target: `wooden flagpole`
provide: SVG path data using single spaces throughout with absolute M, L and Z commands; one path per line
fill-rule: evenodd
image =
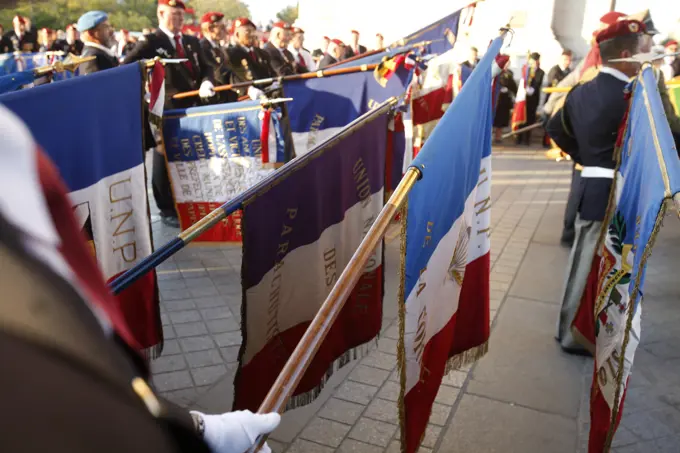
M 361 276 L 366 264 L 384 236 L 388 227 L 421 174 L 418 168 L 410 167 L 382 210 L 352 257 L 291 355 L 260 407 L 257 413 L 283 412 L 289 400 L 338 316 Z M 266 440 L 267 436 L 260 436 L 247 453 L 256 453 Z

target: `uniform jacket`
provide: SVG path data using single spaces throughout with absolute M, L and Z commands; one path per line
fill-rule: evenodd
M 19 51 L 22 52 L 38 52 L 37 36 L 31 32 L 25 32 L 20 40 L 13 29 L 5 34 L 5 40 L 9 47 L 9 52 Z
M 208 39 L 201 39 L 201 47 L 207 63 L 211 66 L 214 74 L 215 82 L 216 86 L 231 84 L 231 74 L 228 68 L 228 57 L 226 51 L 220 46 L 215 47 Z M 229 90 L 227 91 L 221 91 L 217 93 L 212 103 L 221 103 L 234 102 L 238 100 L 238 96 L 235 91 Z
M 182 41 L 185 57 L 191 62 L 192 70 L 189 70 L 185 64 L 170 64 L 166 66 L 165 92 L 166 96 L 165 108 L 187 108 L 198 103 L 198 97 L 176 100 L 172 100 L 172 96 L 179 93 L 198 89 L 203 81 L 210 81 L 214 83 L 214 74 L 212 68 L 207 62 L 203 54 L 199 40 L 195 37 L 187 35 L 182 35 Z M 178 54 L 168 36 L 162 30 L 158 30 L 154 33 L 147 35 L 143 41 L 139 41 L 135 47 L 124 59 L 124 64 L 145 59 L 152 59 L 156 57 L 167 58 L 178 58 Z
M 52 46 L 52 49 L 56 51 L 62 51 L 66 54 L 71 53 L 75 55 L 81 55 L 84 49 L 84 44 L 81 40 L 76 40 L 73 45 L 69 44 L 66 40 L 56 40 Z
M 322 69 L 327 67 L 338 62 L 338 60 L 334 58 L 334 57 L 327 53 L 326 53 L 320 61 L 318 67 L 318 69 Z
M 563 70 L 560 65 L 556 65 L 551 68 L 548 74 L 547 79 L 547 85 L 550 87 L 555 87 L 566 77 L 571 73 L 571 69 L 566 67 L 566 70 Z M 550 95 L 550 93 L 546 97 L 546 103 Z
M 594 167 L 615 168 L 614 151 L 620 124 L 627 109 L 627 103 L 624 92 L 627 83 L 608 73 L 600 72 L 594 79 L 572 89 L 566 98 L 565 105 L 548 122 L 546 129 L 550 136 L 560 148 L 571 156 L 575 162 L 586 167 Z M 577 195 L 580 216 L 583 220 L 603 221 L 609 200 L 612 179 L 602 178 L 581 178 Z
M 95 60 L 82 63 L 79 67 L 79 71 L 80 75 L 84 75 L 116 67 L 119 65 L 118 59 L 110 54 L 101 49 L 91 46 L 85 46 L 82 55 L 83 57 L 92 56 L 96 56 Z
M 357 53 L 348 45 L 346 45 L 344 57 L 345 59 L 350 58 L 351 58 L 357 55 Z M 359 45 L 359 54 L 363 54 L 367 52 L 367 48 L 363 45 Z
M 291 53 L 286 49 L 281 50 L 275 46 L 271 42 L 267 42 L 263 49 L 268 53 L 271 64 L 271 66 L 278 76 L 285 76 L 292 75 L 297 73 L 297 66 Z
M 239 45 L 228 47 L 227 51 L 229 62 L 229 68 L 231 72 L 231 83 L 237 83 L 252 80 L 264 79 L 277 77 L 277 76 L 271 65 L 268 53 L 261 49 L 256 47 L 249 50 L 244 47 Z M 238 89 L 239 96 L 245 94 L 246 89 Z M 259 88 L 263 87 L 260 84 Z

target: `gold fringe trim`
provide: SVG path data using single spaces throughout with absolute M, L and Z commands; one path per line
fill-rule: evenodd
M 488 340 L 481 345 L 471 348 L 448 359 L 444 372 L 444 376 L 448 375 L 452 371 L 460 369 L 477 361 L 487 354 L 489 347 Z
M 285 411 L 291 410 L 311 404 L 320 395 L 329 379 L 339 370 L 354 361 L 359 360 L 369 354 L 377 346 L 378 336 L 364 344 L 347 351 L 335 360 L 329 367 L 326 373 L 321 379 L 320 383 L 310 391 L 291 397 L 286 406 Z
M 647 261 L 651 255 L 653 246 L 656 240 L 666 212 L 666 199 L 664 199 L 661 205 L 655 221 L 655 226 L 645 247 L 638 268 L 632 294 L 628 302 L 628 316 L 618 366 L 616 377 L 616 388 L 614 402 L 611 415 L 610 424 L 602 453 L 609 453 L 616 428 L 616 420 L 620 409 L 621 387 L 623 379 L 623 371 L 625 358 L 625 354 L 629 339 L 635 312 L 634 308 L 639 296 L 642 275 L 642 271 L 646 266 Z
M 405 405 L 406 370 L 405 349 L 405 281 L 407 226 L 408 202 L 408 195 L 402 206 L 400 214 L 401 230 L 400 253 L 399 282 L 398 297 L 399 333 L 399 340 L 397 346 L 397 355 L 398 367 L 400 378 L 400 389 L 398 401 L 400 432 L 401 452 L 406 453 L 405 430 L 406 432 Z

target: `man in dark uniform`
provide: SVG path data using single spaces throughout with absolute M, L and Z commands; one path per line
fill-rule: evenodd
M 12 30 L 5 34 L 5 41 L 9 44 L 8 52 L 38 52 L 37 35 L 38 34 L 32 33 L 28 30 L 25 18 L 18 15 L 13 18 L 13 30 Z
M 321 60 L 320 60 L 318 68 L 323 69 L 328 66 L 332 65 L 336 63 L 341 60 L 342 54 L 342 49 L 344 45 L 339 39 L 332 39 L 329 44 L 328 49 Z
M 570 155 L 576 163 L 583 166 L 580 182 L 576 195 L 578 202 L 578 212 L 575 224 L 576 236 L 568 265 L 556 338 L 565 351 L 577 353 L 586 352 L 572 335 L 571 326 L 578 309 L 591 269 L 608 204 L 615 171 L 614 151 L 619 128 L 627 108 L 624 90 L 630 79 L 639 72 L 639 63 L 609 63 L 611 59 L 625 58 L 650 51 L 643 37 L 646 30 L 644 23 L 634 20 L 619 20 L 600 32 L 596 38 L 602 59 L 602 66 L 599 73 L 593 80 L 573 88 L 567 97 L 564 106 L 547 122 L 547 129 L 550 136 L 562 150 Z
M 90 11 L 81 16 L 77 23 L 77 28 L 81 35 L 84 41 L 84 48 L 82 57 L 95 56 L 95 60 L 82 63 L 79 67 L 80 76 L 116 67 L 119 65 L 118 59 L 111 49 L 114 42 L 113 29 L 108 21 L 108 16 L 105 12 L 99 11 Z
M 345 46 L 344 55 L 344 59 L 351 58 L 358 55 L 364 54 L 367 50 L 365 46 L 359 44 L 360 33 L 356 30 L 351 30 L 351 40 L 349 45 Z
M 467 60 L 462 63 L 462 66 L 464 66 L 472 70 L 475 68 L 479 61 L 478 54 L 478 49 L 475 47 L 471 47 L 469 51 L 469 54 Z
M 552 87 L 556 87 L 564 78 L 570 74 L 571 70 L 572 52 L 569 50 L 563 50 L 561 57 L 561 62 L 557 64 L 548 72 L 547 81 L 547 86 Z M 550 146 L 550 140 L 547 131 L 544 137 L 544 147 L 549 148 Z M 545 100 L 547 104 L 550 94 L 547 94 Z
M 167 65 L 165 73 L 165 109 L 187 108 L 197 104 L 198 98 L 187 98 L 173 101 L 172 96 L 178 93 L 199 89 L 201 99 L 214 97 L 214 76 L 212 68 L 205 60 L 199 40 L 195 37 L 181 34 L 184 19 L 185 5 L 181 0 L 159 0 L 157 12 L 160 27 L 155 33 L 147 35 L 143 41 L 139 41 L 136 46 L 124 59 L 124 64 L 157 57 L 169 59 L 187 59 L 185 63 Z M 154 154 L 152 178 L 152 186 L 155 200 L 160 211 L 162 222 L 169 226 L 179 227 L 171 185 L 167 171 L 165 155 L 162 147 L 158 147 Z
M 264 47 L 264 49 L 269 55 L 272 68 L 278 76 L 286 76 L 308 72 L 307 67 L 297 63 L 294 56 L 287 48 L 291 38 L 291 29 L 290 25 L 284 22 L 278 22 L 274 24 L 270 34 L 270 39 Z
M 136 47 L 136 43 L 131 40 L 129 32 L 127 29 L 120 29 L 120 38 L 118 44 L 116 53 L 118 57 L 122 57 L 123 58 Z
M 255 45 L 256 38 L 255 33 L 256 28 L 250 19 L 243 17 L 234 20 L 232 24 L 233 29 L 232 33 L 235 37 L 236 43 L 227 49 L 232 79 L 232 83 L 239 83 L 254 80 L 273 78 L 277 76 L 271 65 L 269 54 Z M 237 90 L 240 95 L 248 94 L 253 99 L 259 99 L 264 93 L 258 88 L 252 87 L 247 90 L 241 89 Z
M 201 29 L 203 37 L 201 41 L 201 47 L 207 62 L 213 69 L 216 86 L 229 84 L 231 77 L 227 62 L 228 58 L 225 50 L 221 47 L 220 42 L 226 38 L 226 27 L 224 21 L 224 14 L 217 12 L 208 12 L 201 18 Z M 235 102 L 239 99 L 235 91 L 231 90 L 218 92 L 213 99 L 213 103 L 222 103 Z
M 54 48 L 55 50 L 62 51 L 67 55 L 70 53 L 76 55 L 81 55 L 83 51 L 84 47 L 84 43 L 78 38 L 77 33 L 77 26 L 74 24 L 69 24 L 66 29 L 66 39 L 60 40 L 55 41 Z
M 0 377 L 0 397 L 4 412 L 0 452 L 19 452 L 66 451 L 72 453 L 241 453 L 250 448 L 257 437 L 275 429 L 281 419 L 278 414 L 257 415 L 246 411 L 209 415 L 179 408 L 157 396 L 149 384 L 149 370 L 114 298 L 110 293 L 79 228 L 64 184 L 52 162 L 36 145 L 24 124 L 6 108 L 0 106 L 0 131 L 4 139 L 0 146 L 0 256 L 0 284 L 5 294 L 0 300 L 0 358 L 4 367 Z M 272 452 L 266 445 L 262 452 Z
M 540 102 L 541 92 L 543 81 L 545 75 L 544 71 L 540 68 L 540 54 L 535 52 L 530 54 L 529 62 L 527 64 L 529 67 L 529 73 L 528 82 L 525 86 L 526 92 L 526 125 L 531 125 L 536 123 L 538 106 Z M 531 131 L 527 131 L 517 135 L 517 144 L 524 144 L 528 146 L 531 144 Z

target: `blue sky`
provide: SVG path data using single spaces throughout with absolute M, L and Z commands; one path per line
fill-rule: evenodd
M 255 22 L 261 22 L 265 25 L 270 19 L 274 20 L 278 12 L 287 6 L 297 4 L 297 0 L 245 0 L 244 2 L 249 6 L 252 16 Z

